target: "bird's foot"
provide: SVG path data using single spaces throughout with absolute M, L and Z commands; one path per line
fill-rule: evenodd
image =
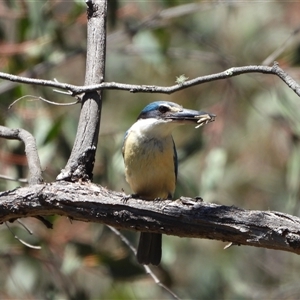
M 162 198 L 158 197 L 156 199 L 155 197 L 153 201 L 155 202 L 159 202 L 163 200 Z
M 203 202 L 203 198 L 199 196 L 197 196 L 194 198 L 196 201 L 197 202 Z
M 131 198 L 139 198 L 139 195 L 137 194 L 132 194 L 126 195 L 126 194 L 122 197 L 121 201 L 124 203 L 125 203 Z
M 203 199 L 199 196 L 193 197 L 195 198 L 190 198 L 181 196 L 180 199 L 183 204 L 192 205 L 193 205 L 198 202 L 203 202 Z

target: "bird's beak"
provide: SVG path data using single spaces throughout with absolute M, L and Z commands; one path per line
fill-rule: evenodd
M 201 127 L 199 126 L 205 125 L 211 122 L 215 121 L 216 115 L 201 111 L 197 111 L 188 109 L 182 109 L 182 110 L 174 112 L 170 112 L 169 115 L 164 118 L 171 120 L 175 122 L 179 122 L 185 124 L 189 124 L 193 123 L 197 124 L 196 128 Z

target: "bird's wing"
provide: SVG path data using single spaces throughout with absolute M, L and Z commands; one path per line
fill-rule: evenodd
M 174 164 L 175 176 L 175 180 L 177 180 L 178 168 L 178 160 L 177 153 L 175 145 L 173 138 L 172 137 L 173 143 L 173 147 L 174 155 L 173 153 Z
M 124 159 L 124 157 L 125 145 L 127 137 L 128 137 L 129 130 L 128 129 L 125 133 L 123 141 L 122 150 L 122 154 Z

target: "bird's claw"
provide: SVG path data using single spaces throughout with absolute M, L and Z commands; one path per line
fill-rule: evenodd
M 195 202 L 203 202 L 203 198 L 199 196 L 197 196 L 193 198 L 197 201 Z
M 127 195 L 125 194 L 121 199 L 122 202 L 125 203 L 130 199 L 133 198 L 139 198 L 139 195 L 135 194 L 131 194 Z

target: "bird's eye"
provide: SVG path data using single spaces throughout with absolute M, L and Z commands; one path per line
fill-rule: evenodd
M 160 107 L 159 105 L 159 110 L 161 113 L 165 113 L 171 109 L 167 106 L 161 105 Z

